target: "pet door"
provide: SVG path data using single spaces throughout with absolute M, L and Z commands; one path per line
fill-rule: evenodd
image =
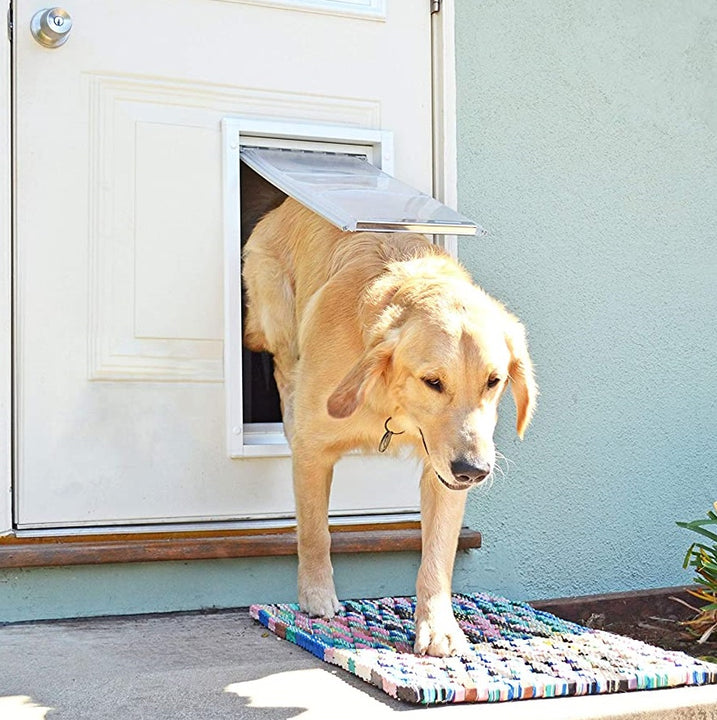
M 280 204 L 287 194 L 345 231 L 399 232 L 417 232 L 435 235 L 473 235 L 480 230 L 476 224 L 440 202 L 393 177 L 393 138 L 390 132 L 365 129 L 242 119 L 224 119 L 223 123 L 224 147 L 225 257 L 225 374 L 228 452 L 231 457 L 288 455 L 289 451 L 283 432 L 271 358 L 268 354 L 248 352 L 242 345 L 242 312 L 241 249 L 261 216 Z

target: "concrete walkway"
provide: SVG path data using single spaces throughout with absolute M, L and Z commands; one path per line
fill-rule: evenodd
M 494 705 L 461 705 L 426 708 L 399 703 L 375 688 L 314 658 L 308 653 L 272 635 L 249 618 L 247 610 L 231 612 L 45 622 L 0 627 L 0 720 L 100 720 L 117 718 L 123 720 L 222 720 L 226 718 L 260 720 L 343 720 L 348 718 L 409 720 L 415 717 L 433 720 L 593 720 L 600 719 L 717 720 L 717 686 L 650 691 L 604 696 L 519 701 Z

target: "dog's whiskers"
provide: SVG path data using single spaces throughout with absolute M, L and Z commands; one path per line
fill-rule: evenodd
M 498 451 L 495 452 L 496 459 L 491 474 L 488 479 L 492 479 L 495 475 L 495 472 L 500 472 L 501 478 L 505 478 L 509 472 L 512 461 L 504 455 Z M 505 467 L 504 468 L 502 463 L 504 463 Z
M 509 470 L 511 463 L 515 462 L 508 458 L 502 453 L 501 452 L 496 450 L 495 453 L 497 460 L 501 460 L 505 461 L 506 465 L 506 470 Z

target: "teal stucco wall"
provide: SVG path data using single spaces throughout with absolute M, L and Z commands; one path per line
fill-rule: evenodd
M 512 307 L 527 326 L 542 393 L 534 424 L 521 444 L 513 435 L 513 410 L 506 399 L 497 434 L 498 447 L 512 461 L 506 475 L 470 495 L 467 522 L 484 533 L 484 549 L 458 556 L 454 586 L 461 591 L 484 589 L 518 598 L 540 598 L 675 585 L 689 580 L 680 563 L 691 538 L 673 522 L 703 516 L 717 496 L 715 426 L 716 353 L 717 101 L 717 5 L 706 0 L 594 1 L 587 0 L 457 0 L 459 207 L 490 230 L 485 238 L 461 242 L 460 256 L 482 286 Z M 16 570 L 0 571 L 0 620 L 241 606 L 257 601 L 289 601 L 295 597 L 295 560 L 270 559 Z M 414 554 L 339 557 L 335 565 L 338 590 L 343 597 L 412 592 L 419 557 Z
M 704 516 L 717 497 L 717 446 L 715 441 L 717 365 L 717 5 L 705 0 L 635 2 L 460 0 L 457 4 L 459 207 L 490 230 L 487 238 L 461 243 L 460 255 L 479 283 L 510 306 L 526 324 L 542 391 L 537 414 L 523 444 L 513 439 L 505 415 L 497 439 L 505 455 L 513 461 L 505 478 L 498 477 L 490 490 L 471 495 L 469 522 L 484 531 L 484 548 L 457 577 L 459 586 L 492 588 L 514 596 L 545 597 L 674 585 L 690 581 L 680 565 L 691 536 L 674 522 Z

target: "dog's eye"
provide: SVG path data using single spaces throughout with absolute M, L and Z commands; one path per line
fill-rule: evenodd
M 496 376 L 489 378 L 487 385 L 488 388 L 492 388 L 496 386 L 500 383 L 500 378 Z
M 433 390 L 437 392 L 443 392 L 443 385 L 440 379 L 432 377 L 425 377 L 421 379 L 425 384 Z

